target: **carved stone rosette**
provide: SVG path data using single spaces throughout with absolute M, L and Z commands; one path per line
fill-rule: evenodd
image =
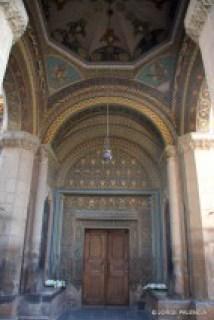
M 2 6 L 10 26 L 13 33 L 13 40 L 14 42 L 18 40 L 21 37 L 25 30 L 27 26 L 28 22 L 28 16 L 26 11 L 22 0 L 0 0 L 0 6 L 1 8 Z
M 200 36 L 201 31 L 206 20 L 208 15 L 209 11 L 214 4 L 214 0 L 191 0 L 188 8 L 185 20 L 185 26 L 186 32 L 194 42 L 198 43 L 198 40 Z
M 36 152 L 40 144 L 39 138 L 29 133 L 21 131 L 6 131 L 0 134 L 0 148 L 8 147 L 15 148 L 19 148 L 32 151 L 34 153 Z

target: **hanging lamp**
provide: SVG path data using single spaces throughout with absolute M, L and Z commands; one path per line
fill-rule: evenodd
M 103 156 L 103 160 L 106 162 L 110 162 L 111 161 L 113 157 L 112 155 L 112 151 L 110 146 L 109 131 L 109 106 L 107 103 L 106 118 L 106 136 L 104 140 Z

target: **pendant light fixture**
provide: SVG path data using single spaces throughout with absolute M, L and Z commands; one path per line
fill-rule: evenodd
M 103 156 L 103 160 L 106 162 L 110 162 L 112 159 L 112 151 L 110 146 L 109 131 L 109 106 L 107 103 L 106 116 L 106 136 L 104 140 Z

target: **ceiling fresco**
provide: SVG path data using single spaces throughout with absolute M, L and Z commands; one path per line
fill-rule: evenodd
M 172 92 L 171 91 L 171 86 L 173 82 L 174 74 L 176 66 L 176 56 L 173 54 L 167 54 L 167 55 L 159 57 L 155 60 L 143 66 L 139 71 L 136 77 L 136 80 L 142 83 L 159 91 L 164 97 L 166 101 L 170 101 Z
M 165 41 L 169 38 L 176 15 L 176 10 L 179 0 L 40 0 L 43 14 L 46 20 L 46 26 L 51 39 L 65 49 L 85 61 L 92 62 L 131 62 L 135 61 L 145 54 Z
M 53 92 L 58 91 L 67 86 L 82 80 L 82 78 L 80 74 L 76 68 L 71 64 L 65 61 L 65 60 L 58 56 L 52 55 L 50 55 L 46 57 L 46 66 L 48 85 L 49 90 L 50 94 L 55 93 Z

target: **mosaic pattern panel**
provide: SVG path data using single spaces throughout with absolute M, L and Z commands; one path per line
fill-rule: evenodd
M 72 168 L 68 174 L 66 185 L 68 188 L 91 189 L 104 189 L 108 188 L 113 189 L 141 189 L 146 188 L 148 184 L 146 175 L 142 166 L 135 158 L 130 156 L 122 151 L 117 149 L 113 149 L 113 160 L 109 163 L 105 163 L 102 159 L 102 149 L 98 150 L 94 150 L 93 152 L 89 152 L 86 156 L 78 160 L 72 167 Z M 90 206 L 93 206 L 93 203 L 91 202 Z

